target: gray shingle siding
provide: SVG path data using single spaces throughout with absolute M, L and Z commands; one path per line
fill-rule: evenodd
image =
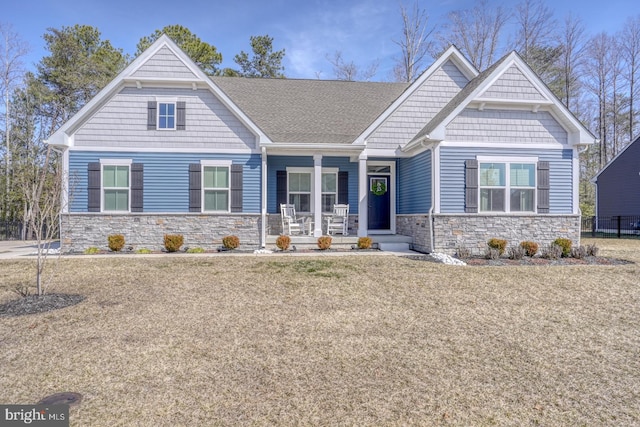
M 499 142 L 506 142 L 515 144 L 538 143 L 559 143 L 564 145 L 568 144 L 568 135 L 565 129 L 547 112 L 538 112 L 510 110 L 495 110 L 491 109 L 481 110 L 467 108 L 446 126 L 448 141 Z
M 396 148 L 399 144 L 403 145 L 410 141 L 438 112 L 446 104 L 467 84 L 468 80 L 456 66 L 451 61 L 447 61 L 426 80 L 424 84 L 409 97 L 368 139 L 368 146 L 374 148 Z
M 487 89 L 484 93 L 480 95 L 483 98 L 512 99 L 527 100 L 547 100 L 531 83 L 515 65 L 507 69 L 501 77 Z
M 75 135 L 75 147 L 121 147 L 146 149 L 153 148 L 171 148 L 206 149 L 210 148 L 223 149 L 241 149 L 254 148 L 256 144 L 255 137 L 209 90 L 143 88 L 124 88 L 104 105 L 90 118 L 82 126 Z M 147 101 L 153 101 L 157 97 L 173 97 L 186 102 L 186 130 L 147 130 Z
M 160 78 L 183 78 L 192 79 L 196 77 L 194 73 L 178 58 L 175 55 L 167 46 L 162 48 L 142 66 L 131 75 L 134 77 L 143 78 L 147 77 Z

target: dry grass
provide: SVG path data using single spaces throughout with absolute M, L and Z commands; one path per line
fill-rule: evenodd
M 168 255 L 164 257 L 78 257 L 60 261 L 53 291 L 83 294 L 87 300 L 75 306 L 43 314 L 0 319 L 0 403 L 33 403 L 50 394 L 63 391 L 80 392 L 85 398 L 80 406 L 71 410 L 71 425 L 416 425 L 640 425 L 640 297 L 638 265 L 542 267 L 454 267 L 387 256 L 329 257 L 253 257 Z M 30 276 L 30 261 L 0 262 L 0 302 L 16 296 L 9 291 Z M 602 254 L 640 261 L 640 241 L 598 241 Z

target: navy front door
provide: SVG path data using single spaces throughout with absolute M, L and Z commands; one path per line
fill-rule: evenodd
M 368 214 L 368 230 L 390 230 L 391 226 L 390 191 L 389 187 L 390 181 L 389 176 L 369 175 Z

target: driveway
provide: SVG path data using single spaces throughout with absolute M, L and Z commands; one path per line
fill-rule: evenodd
M 0 241 L 0 259 L 7 259 L 24 257 L 29 256 L 33 256 L 37 250 L 37 243 L 34 241 L 28 241 L 14 240 L 12 241 Z M 50 249 L 55 249 L 59 248 L 59 242 L 55 241 L 50 244 Z

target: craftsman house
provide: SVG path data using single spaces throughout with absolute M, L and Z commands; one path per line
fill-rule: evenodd
M 349 204 L 349 234 L 353 236 L 405 235 L 415 250 L 453 252 L 459 245 L 482 251 L 488 238 L 499 237 L 514 243 L 529 239 L 545 245 L 559 236 L 579 241 L 578 151 L 595 140 L 588 130 L 566 109 L 515 52 L 507 55 L 480 74 L 454 46 L 448 49 L 412 84 L 282 79 L 207 77 L 166 35 L 161 37 L 46 141 L 62 153 L 68 192 L 64 205 L 61 236 L 63 249 L 77 251 L 93 246 L 104 247 L 108 234 L 123 233 L 129 246 L 158 249 L 165 233 L 183 233 L 186 246 L 217 247 L 223 235 L 239 235 L 243 247 L 267 247 L 269 237 L 282 233 L 280 203 L 293 204 L 298 214 L 307 216 L 308 234 L 322 236 L 325 216 L 335 204 Z

